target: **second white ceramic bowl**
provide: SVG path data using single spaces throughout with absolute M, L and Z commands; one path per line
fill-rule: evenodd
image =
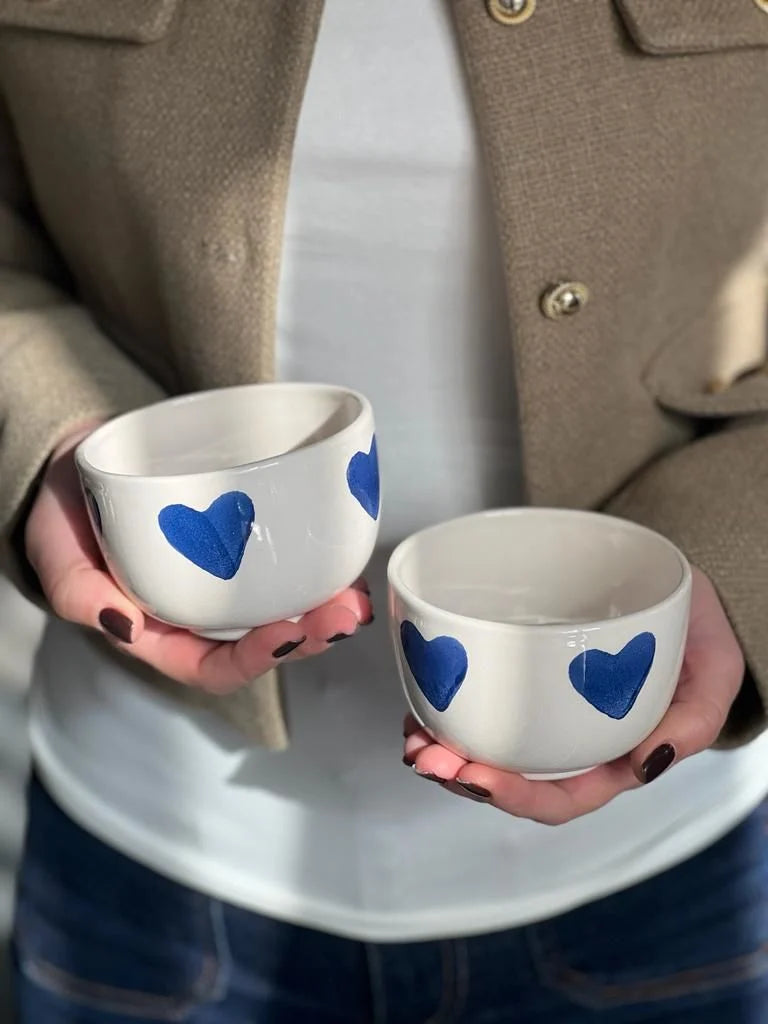
M 404 690 L 414 715 L 436 739 L 468 759 L 541 778 L 562 777 L 584 771 L 628 753 L 654 729 L 668 708 L 677 684 L 685 646 L 692 576 L 684 556 L 664 537 L 630 522 L 590 512 L 523 508 L 480 513 L 432 527 L 403 541 L 389 562 L 390 618 L 393 645 Z

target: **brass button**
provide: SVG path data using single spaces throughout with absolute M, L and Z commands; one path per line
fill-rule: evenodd
M 574 315 L 582 310 L 589 299 L 589 290 L 585 284 L 578 282 L 560 282 L 547 289 L 541 297 L 541 309 L 546 317 L 555 320 Z
M 754 0 L 755 3 L 760 10 L 768 14 L 768 0 Z
M 506 25 L 519 25 L 529 19 L 536 9 L 536 0 L 486 0 L 486 6 L 491 17 L 499 23 Z

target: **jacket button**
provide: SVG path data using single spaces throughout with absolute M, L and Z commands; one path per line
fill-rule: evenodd
M 536 0 L 486 0 L 486 6 L 491 17 L 500 24 L 509 25 L 520 24 L 529 19 L 536 9 Z
M 768 0 L 754 0 L 754 1 L 759 9 L 768 14 Z
M 561 282 L 551 286 L 542 294 L 540 303 L 542 312 L 546 317 L 555 320 L 574 315 L 582 310 L 589 299 L 589 290 L 582 282 Z

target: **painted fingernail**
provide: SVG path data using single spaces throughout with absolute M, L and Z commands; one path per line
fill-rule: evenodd
M 642 780 L 644 784 L 648 784 L 656 779 L 666 770 L 671 766 L 676 756 L 676 752 L 675 748 L 672 744 L 666 743 L 656 748 L 643 763 L 641 768 Z
M 412 758 L 405 754 L 402 759 L 403 764 L 410 768 L 414 766 L 415 762 Z
M 305 636 L 295 641 L 288 641 L 279 646 L 272 651 L 272 657 L 276 659 L 282 658 L 293 652 L 305 642 L 308 637 Z
M 437 783 L 442 786 L 448 781 L 431 772 L 422 772 L 415 769 L 415 774 L 420 778 Z
M 105 608 L 99 613 L 99 622 L 103 630 L 114 638 L 124 643 L 130 644 L 133 640 L 133 623 L 130 618 L 115 609 Z
M 466 795 L 475 800 L 481 802 L 488 802 L 492 797 L 492 793 L 483 787 L 474 784 L 456 780 L 456 783 L 459 787 Z
M 347 633 L 340 632 L 335 634 L 327 639 L 327 644 L 336 643 L 348 638 L 353 634 L 347 634 Z

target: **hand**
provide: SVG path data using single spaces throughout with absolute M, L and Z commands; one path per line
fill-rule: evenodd
M 373 618 L 367 587 L 362 580 L 327 603 L 302 617 L 298 623 L 283 621 L 254 629 L 237 642 L 214 642 L 151 619 L 126 597 L 107 573 L 89 523 L 73 457 L 74 447 L 98 424 L 90 424 L 69 437 L 51 456 L 26 524 L 25 536 L 26 552 L 54 612 L 63 619 L 101 630 L 115 645 L 177 681 L 220 694 L 233 691 L 282 662 L 327 651 L 329 643 L 350 635 Z
M 433 741 L 410 715 L 406 720 L 405 760 L 420 774 L 444 784 L 451 792 L 493 805 L 511 814 L 548 824 L 560 824 L 600 808 L 622 792 L 652 781 L 673 762 L 708 748 L 718 736 L 744 677 L 744 659 L 712 583 L 700 570 L 694 569 L 690 623 L 682 672 L 672 704 L 661 723 L 647 739 L 629 755 L 577 777 L 554 782 L 530 781 L 519 775 L 468 762 Z

